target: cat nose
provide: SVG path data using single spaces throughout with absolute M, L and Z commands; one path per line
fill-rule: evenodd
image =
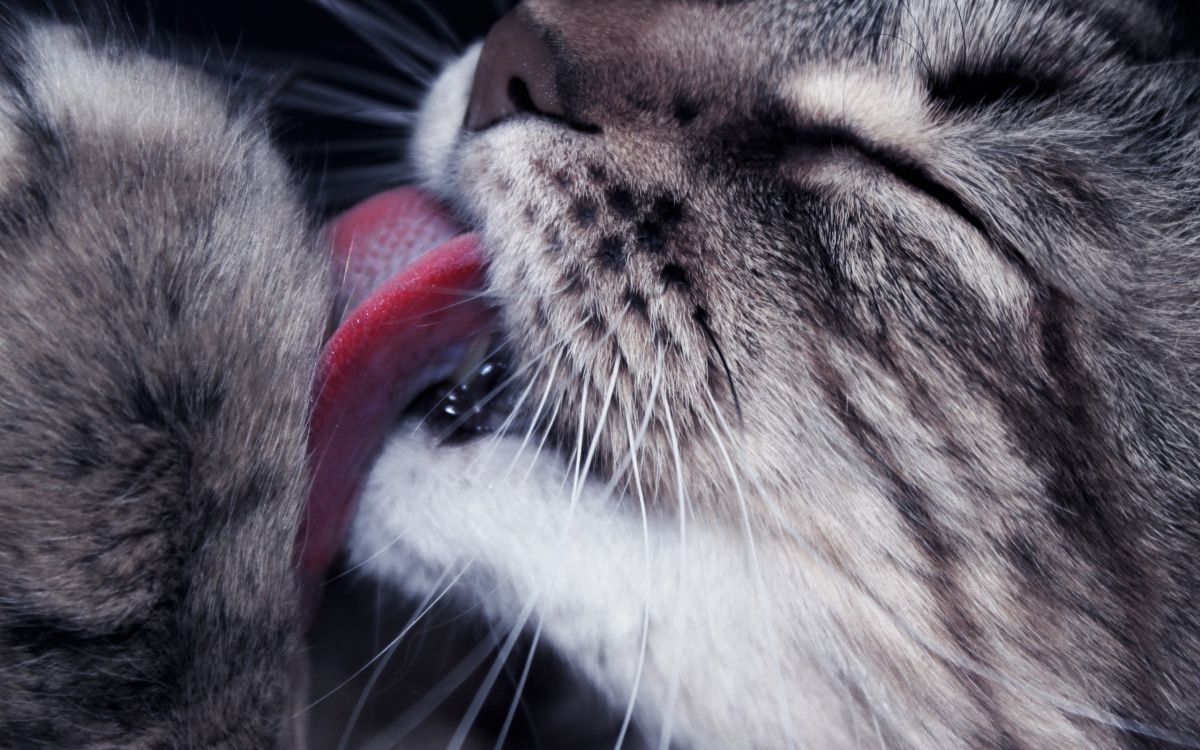
M 532 113 L 559 119 L 564 118 L 564 110 L 555 79 L 556 61 L 554 51 L 525 13 L 518 10 L 508 14 L 495 24 L 487 36 L 477 65 L 464 125 L 468 131 L 481 131 L 520 113 Z

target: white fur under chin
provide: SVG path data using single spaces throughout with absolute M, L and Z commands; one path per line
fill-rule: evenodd
M 804 691 L 819 698 L 811 705 L 794 692 L 800 676 L 782 674 L 770 633 L 783 631 L 794 637 L 797 624 L 790 609 L 762 604 L 781 600 L 758 587 L 744 540 L 729 532 L 693 524 L 681 531 L 679 523 L 648 512 L 644 522 L 638 499 L 613 497 L 602 482 L 587 478 L 574 488 L 573 470 L 556 455 L 535 453 L 514 436 L 439 449 L 425 433 L 400 429 L 384 451 L 368 481 L 350 539 L 352 563 L 418 597 L 435 595 L 452 583 L 451 594 L 475 605 L 501 629 L 542 626 L 541 637 L 623 709 L 637 686 L 635 714 L 650 736 L 667 732 L 691 746 L 779 746 L 787 729 L 778 694 L 787 684 L 789 712 L 796 717 L 825 717 L 798 734 L 817 743 L 853 744 L 843 733 L 853 723 L 847 716 L 830 722 L 834 708 L 820 699 L 823 690 Z M 644 631 L 648 636 L 640 678 Z

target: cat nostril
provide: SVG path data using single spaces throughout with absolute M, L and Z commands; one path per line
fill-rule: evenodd
M 503 17 L 488 34 L 477 64 L 464 125 L 468 131 L 481 131 L 520 113 L 534 113 L 554 119 L 566 120 L 555 76 L 556 58 L 554 51 L 541 33 L 523 11 L 517 10 Z
M 529 112 L 537 112 L 538 110 L 529 91 L 528 87 L 522 79 L 514 77 L 508 82 L 507 93 L 509 99 L 518 111 Z

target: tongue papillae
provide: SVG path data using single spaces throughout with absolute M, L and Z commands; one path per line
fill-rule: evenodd
M 346 533 L 355 498 L 371 462 L 400 412 L 426 386 L 449 375 L 467 342 L 490 329 L 492 316 L 474 293 L 482 286 L 482 254 L 475 235 L 462 235 L 442 209 L 414 189 L 400 189 L 374 197 L 335 220 L 327 230 L 333 246 L 333 272 L 340 283 L 339 308 L 346 312 L 322 353 L 315 388 L 309 444 L 315 475 L 297 545 L 297 565 L 310 610 L 315 601 L 322 575 L 336 553 Z

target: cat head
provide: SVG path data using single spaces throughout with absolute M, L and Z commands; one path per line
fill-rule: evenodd
M 613 2 L 527 1 L 437 81 L 422 110 L 412 154 L 428 188 L 451 203 L 480 231 L 489 262 L 489 285 L 531 402 L 565 454 L 627 484 L 635 478 L 666 515 L 681 512 L 732 529 L 742 523 L 794 539 L 948 652 L 1022 680 L 1044 679 L 1101 712 L 1179 726 L 1177 678 L 1195 667 L 1187 591 L 1196 578 L 1186 550 L 1197 521 L 1189 500 L 1197 483 L 1194 367 L 1199 353 L 1194 312 L 1198 84 L 1174 10 L 1149 4 L 1051 3 Z M 992 739 L 1005 737 L 1002 720 L 1049 727 L 1053 718 L 991 706 L 974 706 Z

